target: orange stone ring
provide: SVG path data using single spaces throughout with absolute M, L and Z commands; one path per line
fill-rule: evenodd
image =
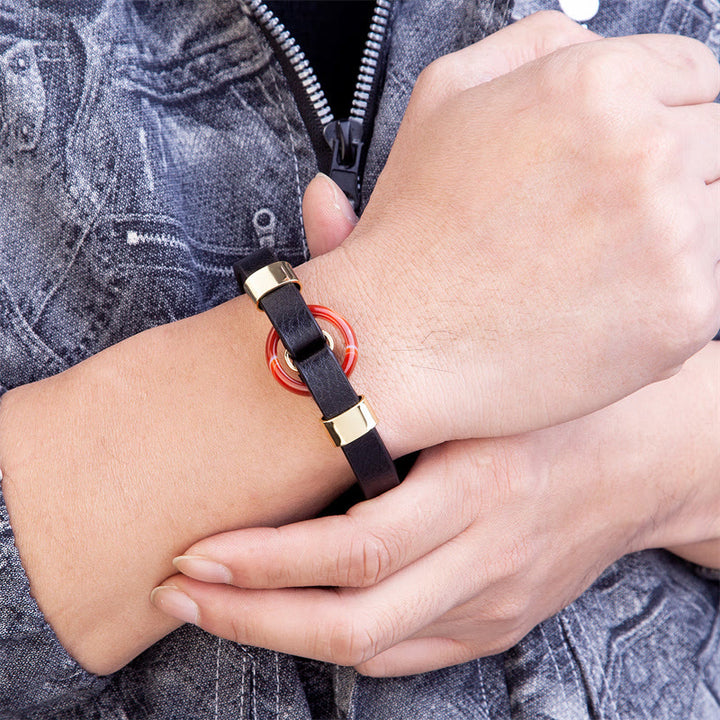
M 330 350 L 335 354 L 346 376 L 351 374 L 358 360 L 357 339 L 351 326 L 342 316 L 326 307 L 318 305 L 308 305 L 309 309 L 317 321 L 325 337 Z M 301 379 L 296 367 L 280 339 L 274 327 L 268 335 L 265 348 L 267 364 L 273 376 L 279 383 L 292 392 L 303 395 L 309 395 L 310 391 Z

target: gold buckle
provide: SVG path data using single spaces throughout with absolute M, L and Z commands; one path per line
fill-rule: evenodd
M 364 396 L 360 396 L 359 403 L 337 416 L 322 422 L 336 445 L 341 447 L 350 444 L 377 426 L 377 421 L 372 410 Z
M 252 298 L 260 310 L 259 304 L 262 298 L 269 293 L 282 286 L 288 284 L 296 284 L 300 288 L 300 283 L 291 265 L 285 261 L 279 261 L 270 264 L 254 272 L 245 280 L 244 285 L 245 292 Z

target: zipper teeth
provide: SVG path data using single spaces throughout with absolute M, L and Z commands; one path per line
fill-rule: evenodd
M 249 0 L 248 7 L 256 19 L 270 35 L 287 58 L 295 72 L 317 114 L 320 123 L 324 127 L 333 121 L 334 117 L 324 92 L 312 67 L 297 42 L 284 25 L 262 0 Z M 379 3 L 386 0 L 378 0 Z
M 389 23 L 391 8 L 391 0 L 376 0 L 376 5 L 371 21 L 370 29 L 364 49 L 350 113 L 351 118 L 364 121 L 375 75 L 380 59 L 382 45 Z

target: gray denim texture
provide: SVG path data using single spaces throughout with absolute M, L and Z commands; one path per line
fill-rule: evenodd
M 317 170 L 312 147 L 286 81 L 265 40 L 239 0 L 0 0 L 0 391 L 54 374 L 141 330 L 200 312 L 236 295 L 230 263 L 260 245 L 271 245 L 293 264 L 306 260 L 300 210 L 302 192 Z M 629 555 L 608 569 L 584 595 L 504 654 L 423 675 L 391 679 L 366 679 L 354 671 L 222 641 L 188 625 L 180 628 L 113 675 L 99 678 L 84 672 L 60 646 L 32 598 L 0 494 L 0 720 L 308 720 L 312 718 L 360 720 L 712 720 L 720 717 L 720 583 L 663 550 Z M 384 164 L 418 72 L 436 57 L 469 44 L 508 23 L 511 13 L 505 0 L 398 0 L 394 5 L 389 63 L 366 169 L 366 197 Z M 601 0 L 601 10 L 588 26 L 599 33 L 676 32 L 695 36 L 720 54 L 720 0 Z M 513 18 L 556 5 L 551 1 L 517 0 Z

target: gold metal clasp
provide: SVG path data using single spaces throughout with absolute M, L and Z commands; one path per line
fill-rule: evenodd
M 259 303 L 265 295 L 286 284 L 296 284 L 300 288 L 300 283 L 291 265 L 285 261 L 278 261 L 261 268 L 250 275 L 244 282 L 244 290 L 252 299 L 256 304 L 260 310 Z
M 345 446 L 355 441 L 377 426 L 377 419 L 365 398 L 361 396 L 357 404 L 334 418 L 323 420 L 324 425 L 334 442 L 336 446 Z

